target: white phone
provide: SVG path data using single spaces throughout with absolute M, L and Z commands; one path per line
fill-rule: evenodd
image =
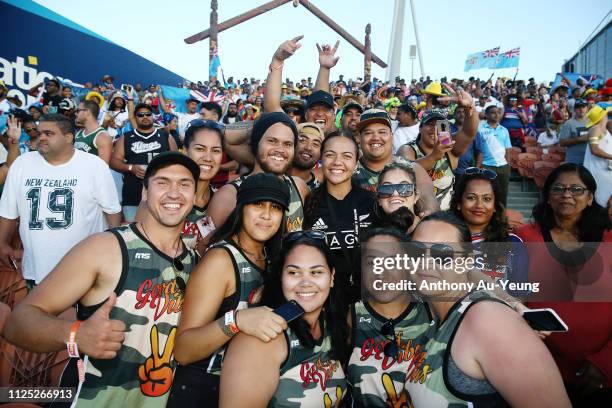
M 565 322 L 564 322 L 552 308 L 543 308 L 541 309 L 530 309 L 523 312 L 523 317 L 534 330 L 557 332 L 567 332 L 569 329 Z

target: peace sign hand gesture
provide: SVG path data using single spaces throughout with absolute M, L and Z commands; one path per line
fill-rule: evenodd
M 290 40 L 288 40 L 282 43 L 275 52 L 273 56 L 273 59 L 279 62 L 283 62 L 286 59 L 290 57 L 302 46 L 299 42 L 304 36 L 300 35 Z
M 455 102 L 459 106 L 467 108 L 473 106 L 474 102 L 472 97 L 465 90 L 461 89 L 456 90 L 449 86 L 448 84 L 444 83 L 443 85 L 448 92 L 449 92 L 451 96 L 443 97 L 438 98 L 438 101 L 443 102 Z
M 159 352 L 159 340 L 158 336 L 157 325 L 153 325 L 150 334 L 151 349 L 152 355 L 146 359 L 144 364 L 139 366 L 138 370 L 141 392 L 146 395 L 153 397 L 160 396 L 169 391 L 172 383 L 173 373 L 173 369 L 170 362 L 173 351 L 176 327 L 173 327 L 170 331 L 161 354 Z
M 318 42 L 316 45 L 319 53 L 319 62 L 320 66 L 329 69 L 333 68 L 337 63 L 340 57 L 336 57 L 335 54 L 338 48 L 339 44 L 339 39 L 332 48 L 328 43 L 321 46 Z

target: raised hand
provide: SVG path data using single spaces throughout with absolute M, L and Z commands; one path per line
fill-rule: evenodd
M 448 92 L 449 92 L 451 96 L 443 97 L 438 98 L 438 101 L 443 102 L 455 102 L 459 106 L 465 107 L 467 108 L 473 106 L 474 102 L 472 97 L 465 90 L 461 89 L 456 90 L 449 86 L 448 84 L 444 83 L 443 85 Z
M 319 53 L 319 62 L 320 66 L 326 68 L 330 69 L 334 67 L 337 63 L 340 57 L 336 57 L 335 54 L 338 48 L 339 44 L 339 39 L 333 47 L 327 44 L 321 45 L 317 43 L 316 45 Z
M 164 347 L 162 353 L 159 352 L 159 342 L 157 325 L 152 326 L 150 334 L 151 356 L 146 359 L 144 364 L 138 366 L 138 373 L 140 381 L 140 388 L 142 393 L 148 396 L 155 397 L 160 396 L 168 392 L 172 384 L 173 370 L 170 362 L 173 351 L 176 327 L 172 328 L 169 333 Z
M 105 303 L 90 317 L 81 324 L 76 335 L 76 340 L 79 350 L 83 353 L 91 357 L 101 359 L 111 359 L 116 357 L 117 353 L 120 349 L 125 338 L 124 334 L 125 330 L 125 322 L 118 320 L 110 320 L 109 315 L 116 302 L 117 298 L 116 294 L 113 292 Z
M 18 119 L 11 115 L 10 115 L 7 121 L 8 128 L 6 133 L 10 143 L 15 144 L 19 143 L 19 140 L 22 132 L 22 128 L 21 124 Z
M 302 45 L 298 42 L 305 36 L 300 35 L 290 40 L 288 40 L 282 43 L 275 52 L 273 56 L 273 59 L 281 62 L 292 56 Z

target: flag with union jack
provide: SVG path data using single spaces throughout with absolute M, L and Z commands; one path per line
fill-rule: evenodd
M 497 56 L 498 56 L 500 47 L 496 47 L 485 51 L 475 53 L 468 55 L 465 62 L 464 71 L 468 71 L 474 69 L 487 68 L 491 68 L 495 65 Z
M 496 63 L 494 67 L 496 69 L 503 68 L 507 68 L 518 67 L 519 63 L 520 53 L 520 47 L 517 47 L 500 54 L 496 59 Z

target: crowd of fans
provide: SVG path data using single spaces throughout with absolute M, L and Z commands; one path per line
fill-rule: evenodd
M 77 405 L 108 406 L 348 406 L 370 407 L 505 406 L 604 406 L 612 386 L 612 306 L 609 289 L 595 302 L 579 302 L 575 283 L 585 271 L 599 270 L 597 278 L 581 286 L 610 285 L 612 228 L 612 121 L 607 120 L 612 103 L 612 78 L 597 89 L 584 78 L 573 83 L 565 77 L 559 86 L 507 78 L 431 79 L 383 81 L 372 77 L 330 80 L 339 45 L 317 45 L 319 70 L 315 79 L 283 80 L 283 66 L 301 46 L 298 36 L 281 44 L 272 56 L 266 80 L 230 78 L 189 84 L 190 98 L 179 102 L 168 97 L 160 85 L 117 85 L 109 75 L 78 90 L 53 78 L 29 90 L 36 102 L 27 106 L 6 99 L 7 87 L 0 83 L 0 112 L 7 117 L 0 147 L 0 253 L 3 273 L 21 276 L 29 294 L 0 320 L 5 340 L 31 352 L 50 353 L 68 346 L 70 359 L 61 384 L 75 387 Z M 435 272 L 439 279 L 456 283 L 513 281 L 525 282 L 534 270 L 553 283 L 562 275 L 574 284 L 559 303 L 553 295 L 522 303 L 521 293 L 502 290 L 371 290 L 375 277 L 367 266 L 379 244 L 392 252 L 454 258 L 464 253 L 469 242 L 471 251 L 483 251 L 481 244 L 504 243 L 502 257 L 466 274 Z M 530 222 L 521 226 L 509 223 L 509 181 L 521 178 L 522 154 L 552 159 Z M 570 329 L 565 332 L 535 332 L 520 316 L 528 309 L 553 308 Z M 56 318 L 76 304 L 76 321 Z M 532 252 L 526 243 L 546 243 L 547 250 Z M 589 256 L 576 258 L 590 242 Z

